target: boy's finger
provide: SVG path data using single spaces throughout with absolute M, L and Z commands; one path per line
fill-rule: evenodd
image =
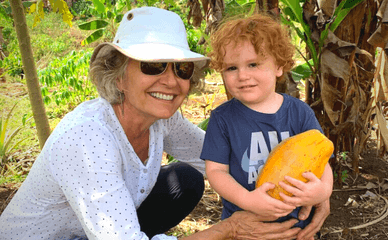
M 279 194 L 285 204 L 290 205 L 297 207 L 301 205 L 300 202 L 301 201 L 300 198 L 296 197 L 291 197 L 281 192 Z
M 280 188 L 281 187 L 288 192 L 294 195 L 301 195 L 299 194 L 303 191 L 300 190 L 302 189 L 298 187 L 294 187 L 290 185 L 285 183 L 282 181 L 280 181 L 279 184 Z
M 299 189 L 303 189 L 303 188 L 306 183 L 302 181 L 296 179 L 289 176 L 285 176 L 284 179 L 293 185 L 297 188 Z
M 307 179 L 311 181 L 314 181 L 319 180 L 314 173 L 310 172 L 304 172 L 303 174 L 302 172 L 302 176 Z
M 275 188 L 276 185 L 272 183 L 268 182 L 266 182 L 261 186 L 260 187 L 261 189 L 265 191 L 267 191 L 271 189 Z

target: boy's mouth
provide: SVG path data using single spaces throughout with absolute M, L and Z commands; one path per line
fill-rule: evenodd
M 246 89 L 255 87 L 257 85 L 247 85 L 239 87 L 239 89 Z

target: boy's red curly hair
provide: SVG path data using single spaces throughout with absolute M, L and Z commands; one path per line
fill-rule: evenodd
M 210 66 L 217 71 L 221 72 L 223 69 L 223 62 L 225 54 L 225 48 L 228 44 L 232 43 L 236 45 L 247 40 L 251 42 L 257 55 L 265 57 L 265 53 L 266 53 L 274 57 L 278 66 L 283 66 L 283 73 L 289 72 L 294 64 L 293 58 L 295 49 L 292 43 L 287 31 L 281 24 L 272 18 L 263 14 L 254 14 L 252 16 L 225 21 L 211 37 L 211 50 L 208 55 L 211 59 Z M 263 54 L 263 47 L 265 51 Z

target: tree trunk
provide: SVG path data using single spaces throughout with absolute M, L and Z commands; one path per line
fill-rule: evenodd
M 32 51 L 29 34 L 24 11 L 23 6 L 21 0 L 10 0 L 12 11 L 13 13 L 14 23 L 20 48 L 24 72 L 26 77 L 26 81 L 33 114 L 37 130 L 40 147 L 43 148 L 46 141 L 50 134 L 50 128 L 41 94 L 37 73 Z

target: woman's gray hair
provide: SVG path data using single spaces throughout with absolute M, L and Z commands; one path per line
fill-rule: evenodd
M 107 54 L 97 56 L 95 60 L 90 63 L 89 77 L 93 84 L 95 85 L 100 96 L 105 99 L 112 104 L 120 104 L 124 99 L 124 94 L 118 89 L 117 84 L 118 80 L 123 79 L 126 75 L 131 73 L 126 73 L 127 66 L 129 62 L 130 58 L 126 56 L 119 51 L 113 48 L 110 48 L 110 51 L 103 51 Z M 189 93 L 195 90 L 201 90 L 204 85 L 202 80 L 205 74 L 203 70 L 207 67 L 207 63 L 205 66 L 200 66 L 204 64 L 198 64 L 198 62 L 194 62 L 195 64 L 194 73 L 190 81 L 190 88 Z

